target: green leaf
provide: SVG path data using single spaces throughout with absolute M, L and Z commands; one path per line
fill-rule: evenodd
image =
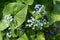
M 37 40 L 45 40 L 44 33 L 40 32 L 41 33 L 37 34 Z
M 54 14 L 57 12 L 53 13 L 52 13 L 48 15 L 48 19 L 51 24 L 55 23 L 56 21 L 60 21 L 60 14 Z
M 60 0 L 53 0 L 55 1 L 59 1 L 60 3 Z
M 13 27 L 12 27 L 14 29 L 16 28 L 19 26 L 24 22 L 27 14 L 27 9 L 28 9 L 28 6 L 24 4 L 18 3 L 17 2 L 14 2 L 14 3 L 9 3 L 8 5 L 5 6 L 5 8 L 3 9 L 3 16 L 10 14 L 13 15 L 14 19 L 17 23 L 16 26 L 14 26 L 15 25 L 15 23 L 12 23 L 12 25 Z M 16 27 L 14 28 L 14 27 Z
M 11 33 L 12 31 L 11 35 L 14 37 L 18 37 L 17 36 L 12 28 Z
M 8 15 L 6 14 L 10 14 L 14 15 L 18 13 L 19 11 L 25 7 L 25 5 L 20 3 L 14 2 L 15 3 L 10 3 L 5 6 L 3 10 L 3 16 Z
M 28 36 L 27 38 L 26 34 L 23 35 L 19 38 L 16 40 L 28 40 Z
M 24 1 L 22 0 L 16 0 L 17 2 L 22 3 Z
M 60 34 L 59 32 L 56 36 L 56 39 L 54 40 L 60 40 Z
M 0 40 L 3 40 L 1 30 L 0 32 Z
M 10 39 L 6 36 L 5 38 L 4 36 L 4 40 L 8 40 Z
M 56 4 L 56 1 L 60 2 L 60 0 L 53 0 L 53 3 Z
M 56 22 L 56 21 L 60 21 L 60 9 L 59 9 L 60 7 L 60 3 L 58 3 L 54 5 L 54 11 L 53 9 L 52 13 L 47 12 L 49 13 L 47 13 L 47 17 L 50 23 L 52 24 Z
M 60 28 L 60 21 L 56 21 L 58 22 L 55 22 L 55 25 Z
M 25 7 L 14 16 L 14 18 L 17 22 L 17 23 L 16 27 L 20 26 L 25 20 L 27 14 L 27 10 L 28 6 L 26 5 Z
M 35 0 L 15 0 L 18 2 L 23 2 L 28 5 L 32 5 L 34 1 Z
M 5 25 L 5 24 L 2 20 L 0 23 L 0 31 L 2 31 L 7 28 Z
M 34 40 L 35 38 L 35 31 L 34 31 L 30 29 L 27 31 L 27 36 L 29 40 Z

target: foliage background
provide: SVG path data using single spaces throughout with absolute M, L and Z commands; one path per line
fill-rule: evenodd
M 60 0 L 0 0 L 0 40 L 60 40 Z M 25 24 L 26 20 L 30 19 L 28 18 L 33 14 L 31 14 L 34 9 L 35 11 L 34 6 L 37 4 L 41 4 L 42 6 L 42 3 L 45 7 L 46 12 L 47 10 L 47 14 L 41 17 L 46 17 L 46 18 L 50 23 L 51 24 L 47 27 L 45 27 L 41 30 L 35 30 L 37 29 L 33 30 L 31 28 L 27 28 L 23 27 L 25 26 L 24 22 Z M 10 24 L 10 20 L 8 23 L 9 23 L 9 27 L 11 27 L 11 30 L 8 30 L 8 27 L 5 27 L 5 25 L 3 21 L 5 16 L 9 14 L 11 14 L 11 17 L 12 15 L 14 19 Z M 6 34 L 7 32 L 11 32 L 9 31 L 13 32 L 11 33 L 12 37 L 10 39 Z M 23 30 L 22 35 L 20 32 L 19 28 L 22 28 Z M 40 18 L 39 15 L 38 18 Z M 17 25 L 16 23 L 17 20 Z M 37 18 L 36 17 L 36 19 L 37 19 Z M 27 31 L 28 31 L 28 32 L 27 33 Z

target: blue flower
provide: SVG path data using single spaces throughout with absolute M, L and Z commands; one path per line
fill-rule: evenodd
M 24 30 L 22 29 L 19 30 L 21 35 L 22 34 L 24 33 Z
M 36 4 L 34 8 L 37 9 L 38 7 L 38 9 L 42 6 L 40 4 Z
M 40 23 L 40 26 L 43 26 L 43 23 Z
M 54 35 L 56 33 L 53 31 L 49 33 L 52 35 Z
M 47 22 L 48 25 L 50 25 L 50 22 Z

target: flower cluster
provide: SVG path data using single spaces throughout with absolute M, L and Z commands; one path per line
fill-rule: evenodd
M 31 16 L 31 19 L 28 19 L 26 25 L 24 26 L 28 27 L 32 27 L 32 29 L 34 29 L 36 28 L 34 27 L 39 25 L 35 23 L 35 18 Z
M 9 14 L 5 16 L 4 15 L 3 22 L 5 25 L 5 27 L 9 28 L 6 30 L 10 32 L 7 32 L 6 35 L 9 39 L 10 38 L 12 37 L 11 32 L 11 27 L 9 27 L 11 22 L 13 21 L 13 17 Z
M 44 5 L 36 4 L 34 8 L 35 10 L 37 10 L 32 12 L 33 15 L 35 12 L 38 14 L 40 14 L 42 11 L 43 13 L 42 14 L 46 14 L 46 11 Z
M 34 28 L 39 28 L 41 31 L 43 28 L 43 27 L 48 25 L 49 27 L 50 23 L 51 22 L 49 22 L 45 19 L 35 19 L 35 18 L 31 16 L 30 18 L 32 19 L 28 19 L 25 25 L 26 27 L 30 27 L 34 30 L 36 29 Z
M 10 38 L 12 37 L 11 32 L 11 27 L 9 27 L 7 28 L 8 32 L 6 34 L 7 37 Z
M 13 20 L 12 16 L 9 14 L 5 16 L 4 15 L 3 21 L 6 27 L 9 27 L 10 24 Z
M 40 30 L 44 28 L 42 27 L 48 27 L 50 25 L 50 21 L 49 23 L 46 18 L 45 19 L 43 15 L 40 19 L 39 16 L 36 20 L 34 17 L 36 16 L 33 17 L 32 15 L 29 20 L 28 18 L 26 25 L 25 23 L 26 28 L 27 27 L 30 27 L 34 30 L 36 30 L 36 28 L 40 29 Z M 41 14 L 45 15 L 46 13 L 44 5 L 36 4 L 34 8 L 36 11 L 33 11 L 32 14 L 33 15 L 37 13 L 37 14 Z

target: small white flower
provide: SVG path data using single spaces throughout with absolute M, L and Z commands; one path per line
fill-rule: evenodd
M 36 20 L 34 18 L 34 17 L 31 16 L 32 21 Z
M 43 20 L 46 21 L 46 19 Z
M 36 10 L 38 8 L 39 9 L 41 5 L 40 4 L 36 4 L 35 7 Z
M 40 26 L 43 26 L 43 23 L 40 23 Z
M 7 36 L 10 38 L 11 38 L 11 35 Z
M 36 24 L 32 26 L 34 26 L 34 27 L 39 25 Z
M 34 25 L 33 25 L 34 27 L 36 26 Z
M 25 26 L 29 26 L 27 23 Z
M 42 9 L 44 6 L 45 5 L 42 5 Z
M 13 20 L 13 19 L 14 18 L 10 19 L 10 22 L 14 21 Z
M 45 9 L 43 14 L 47 14 L 46 13 Z
M 9 30 L 11 30 L 10 26 L 8 29 Z
M 44 7 L 44 5 L 40 5 L 42 6 L 38 9 L 40 10 L 37 10 L 38 15 L 42 10 Z M 45 10 L 44 13 L 45 15 Z
M 33 21 L 31 20 L 27 20 L 28 23 Z
M 7 14 L 9 15 L 5 15 L 3 21 L 6 27 L 10 27 L 9 26 L 13 19 L 11 15 L 12 14 Z
M 45 21 L 44 24 L 47 24 Z
M 35 24 L 35 26 L 38 26 L 38 24 Z
M 29 26 L 30 27 L 31 27 L 30 23 Z
M 7 37 L 9 34 L 10 33 L 7 33 Z
M 42 8 L 39 8 L 39 10 L 37 10 L 38 15 L 41 11 L 42 9 Z
M 10 16 L 10 19 L 12 19 L 12 16 Z
M 10 38 L 11 38 L 11 37 L 10 33 L 5 34 Z
M 33 24 L 34 23 L 29 24 L 32 26 Z
M 33 30 L 36 28 L 32 27 Z
M 50 25 L 50 22 L 47 22 L 48 25 Z
M 31 13 L 34 14 L 36 12 L 34 11 Z

